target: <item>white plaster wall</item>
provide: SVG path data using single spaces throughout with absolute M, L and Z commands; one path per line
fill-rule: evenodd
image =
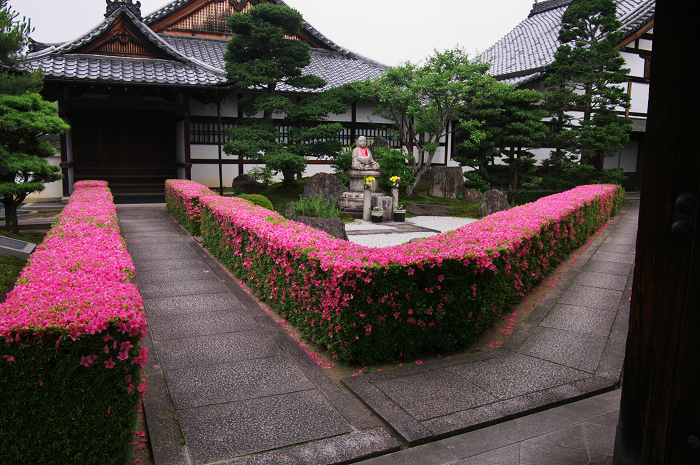
M 648 106 L 649 84 L 633 82 L 631 90 L 631 98 L 630 111 L 640 113 L 647 113 Z
M 25 201 L 27 203 L 40 201 L 59 200 L 63 197 L 63 187 L 62 180 L 60 180 L 45 184 L 45 189 L 41 192 L 29 194 Z M 61 159 L 59 150 L 56 154 L 47 158 L 48 163 L 53 166 L 59 166 Z
M 621 52 L 621 56 L 624 58 L 626 63 L 625 66 L 630 69 L 630 76 L 640 77 L 644 77 L 645 64 L 645 60 L 637 54 L 632 53 L 628 52 Z
M 373 103 L 368 100 L 359 100 L 356 105 L 356 121 L 359 123 L 393 123 L 389 120 L 372 114 L 375 107 Z

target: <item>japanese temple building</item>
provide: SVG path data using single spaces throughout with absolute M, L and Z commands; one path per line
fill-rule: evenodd
M 105 18 L 98 26 L 74 40 L 59 44 L 34 43 L 26 61 L 29 68 L 41 67 L 45 76 L 43 93 L 47 99 L 58 103 L 60 114 L 72 127 L 60 140 L 60 150 L 51 162 L 61 165 L 64 180 L 47 185 L 47 189 L 33 198 L 59 198 L 70 194 L 74 181 L 89 179 L 107 179 L 114 193 L 141 193 L 162 192 L 165 178 L 188 178 L 211 187 L 219 186 L 219 166 L 226 186 L 233 178 L 257 166 L 254 161 L 220 153 L 221 133 L 241 116 L 236 102 L 244 95 L 229 86 L 223 56 L 230 34 L 224 24 L 229 15 L 242 13 L 262 2 L 286 5 L 282 0 L 177 0 L 142 18 L 139 3 L 128 0 L 107 0 Z M 562 15 L 574 0 L 548 0 L 536 2 L 527 18 L 481 55 L 483 60 L 491 63 L 491 75 L 518 86 L 547 91 L 541 86 L 557 47 Z M 655 0 L 616 0 L 625 38 L 619 46 L 631 70 L 627 87 L 632 106 L 624 112 L 635 122 L 632 140 L 617 156 L 605 160 L 605 167 L 621 167 L 631 178 L 631 183 L 637 186 L 641 172 L 641 154 L 645 131 Z M 326 90 L 349 82 L 377 78 L 385 66 L 337 45 L 306 22 L 296 38 L 310 44 L 311 63 L 305 70 L 326 79 Z M 350 145 L 360 136 L 387 135 L 388 122 L 372 114 L 374 103 L 360 100 L 349 106 L 345 114 L 329 116 L 329 121 L 340 121 L 345 128 L 339 136 L 345 145 Z M 432 164 L 457 165 L 451 158 L 456 142 L 454 136 L 444 137 Z M 326 160 L 310 160 L 304 175 L 331 170 Z M 281 86 L 278 90 L 299 99 L 312 91 Z M 539 159 L 546 158 L 549 148 L 535 149 Z
M 632 120 L 633 131 L 630 143 L 622 149 L 618 155 L 604 160 L 603 168 L 621 168 L 629 178 L 627 186 L 638 189 L 641 185 L 643 143 L 646 124 L 655 5 L 656 0 L 615 0 L 617 4 L 617 16 L 622 24 L 621 29 L 625 37 L 617 46 L 626 61 L 625 67 L 630 69 L 626 86 L 630 98 L 630 109 L 619 108 Z M 483 60 L 491 63 L 490 73 L 499 80 L 510 83 L 522 88 L 529 88 L 544 92 L 543 82 L 559 44 L 558 38 L 562 16 L 575 0 L 547 0 L 535 2 L 527 18 L 481 55 Z M 540 160 L 548 156 L 550 148 L 533 149 Z
M 229 185 L 234 177 L 257 165 L 252 161 L 225 154 L 219 159 L 220 128 L 231 127 L 240 115 L 236 104 L 241 94 L 229 88 L 223 56 L 230 34 L 224 25 L 229 15 L 243 13 L 256 4 L 264 2 L 285 5 L 282 0 L 177 0 L 145 17 L 141 17 L 140 4 L 127 0 L 107 1 L 106 15 L 101 24 L 75 40 L 60 44 L 34 44 L 34 51 L 28 55 L 28 67 L 41 67 L 45 75 L 44 96 L 58 103 L 60 114 L 72 127 L 60 140 L 60 164 L 65 180 L 47 186 L 41 197 L 69 196 L 74 181 L 89 179 L 107 180 L 114 193 L 136 193 L 163 192 L 165 179 L 188 178 L 209 186 L 219 186 L 219 164 L 223 169 L 224 184 Z M 306 70 L 325 79 L 329 88 L 353 81 L 375 78 L 383 71 L 383 65 L 338 46 L 305 22 L 297 38 L 310 44 L 311 63 Z M 370 102 L 361 101 L 349 106 L 347 114 L 335 115 L 332 120 L 343 122 L 342 140 L 347 146 L 360 135 L 386 134 L 385 121 L 373 116 Z M 309 94 L 309 90 L 278 87 L 278 91 L 299 98 Z M 306 173 L 316 171 L 312 160 Z M 381 125 L 369 124 L 369 117 Z

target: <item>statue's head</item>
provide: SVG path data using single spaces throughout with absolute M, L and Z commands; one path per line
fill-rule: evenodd
M 360 147 L 366 147 L 367 143 L 366 138 L 365 136 L 360 136 L 359 138 L 358 136 L 357 145 Z

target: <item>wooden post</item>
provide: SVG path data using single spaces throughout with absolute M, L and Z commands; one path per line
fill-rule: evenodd
M 615 448 L 615 465 L 659 464 L 676 465 L 700 463 L 700 227 L 697 222 L 700 194 L 700 94 L 695 87 L 700 75 L 700 49 L 692 45 L 696 39 L 695 21 L 700 15 L 700 2 L 696 0 L 657 0 L 655 20 L 648 121 L 644 152 L 644 164 L 630 322 L 623 379 L 621 406 Z

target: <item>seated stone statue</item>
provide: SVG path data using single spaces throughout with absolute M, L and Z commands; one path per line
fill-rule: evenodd
M 371 171 L 375 171 L 379 170 L 379 164 L 375 161 L 369 148 L 367 148 L 367 142 L 365 136 L 360 136 L 357 141 L 357 146 L 352 153 L 352 161 L 351 168 L 352 170 Z

